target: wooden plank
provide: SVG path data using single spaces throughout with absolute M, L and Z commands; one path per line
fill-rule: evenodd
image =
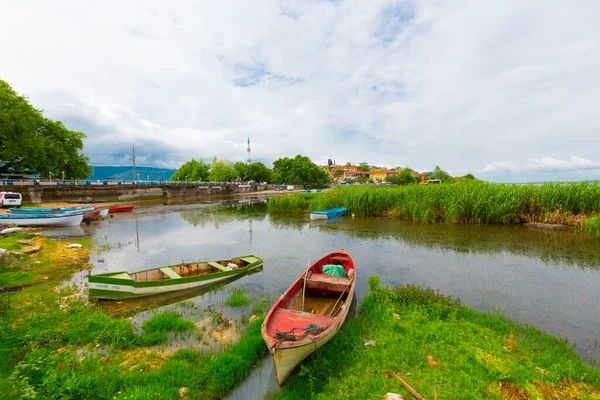
M 163 267 L 163 268 L 158 269 L 170 278 L 173 279 L 181 279 L 181 276 L 174 272 L 171 268 L 167 267 Z
M 216 262 L 212 261 L 208 261 L 207 263 L 211 266 L 216 268 L 224 272 L 229 271 L 233 270 L 232 269 L 228 267 L 225 267 Z

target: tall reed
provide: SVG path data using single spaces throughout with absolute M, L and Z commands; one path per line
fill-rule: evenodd
M 600 212 L 600 183 L 585 182 L 565 183 L 526 184 L 522 185 L 476 182 L 467 182 L 448 185 L 407 186 L 401 187 L 379 187 L 365 186 L 341 187 L 309 197 L 298 194 L 269 199 L 268 211 L 312 211 L 345 206 L 352 215 L 365 217 L 389 216 L 424 222 L 438 222 L 492 224 L 509 224 L 541 219 L 547 213 L 565 213 L 571 215 L 587 215 Z

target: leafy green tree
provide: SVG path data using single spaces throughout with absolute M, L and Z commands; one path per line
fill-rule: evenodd
M 88 164 L 89 158 L 79 152 L 84 149 L 83 139 L 87 136 L 83 133 L 69 130 L 59 121 L 54 121 L 43 117 L 42 112 L 34 108 L 25 97 L 18 95 L 7 82 L 0 80 L 0 168 L 3 172 L 10 170 L 20 173 L 30 170 L 48 177 L 50 173 L 57 178 L 63 175 L 68 179 L 85 178 L 92 174 L 92 169 Z
M 248 180 L 248 169 L 249 165 L 241 161 L 237 161 L 233 166 L 234 169 L 238 175 L 239 179 L 244 180 Z
M 366 162 L 361 162 L 358 167 L 358 170 L 361 171 L 365 171 L 365 172 L 370 170 L 370 167 L 368 163 Z
M 402 185 L 410 185 L 418 183 L 413 174 L 413 170 L 409 168 L 404 168 L 400 170 L 398 175 L 390 177 L 387 177 L 386 181 L 393 184 Z
M 346 164 L 346 166 L 350 166 L 353 164 L 350 162 L 346 162 L 345 166 Z
M 476 179 L 475 176 L 470 173 L 469 173 L 465 175 L 464 174 L 463 178 L 468 179 L 474 180 Z
M 442 182 L 446 182 L 449 183 L 453 181 L 453 179 L 447 172 L 443 170 L 438 166 L 436 166 L 433 171 L 432 178 L 433 179 L 438 179 L 442 181 Z
M 213 164 L 210 169 L 209 180 L 215 182 L 228 182 L 237 178 L 237 171 L 232 167 L 227 166 L 224 161 L 215 161 L 213 158 Z
M 297 155 L 293 158 L 284 157 L 273 162 L 273 178 L 276 183 L 283 183 L 299 185 L 323 185 L 330 182 L 327 172 L 314 163 L 306 156 Z
M 206 163 L 202 160 L 198 160 L 192 159 L 181 166 L 173 175 L 170 180 L 173 181 L 189 181 L 193 182 L 198 181 L 207 181 L 209 177 L 210 164 Z
M 261 162 L 255 162 L 247 165 L 247 171 L 246 180 L 252 180 L 258 182 L 262 182 L 271 180 L 272 171 Z

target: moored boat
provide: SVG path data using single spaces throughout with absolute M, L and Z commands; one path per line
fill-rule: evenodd
M 83 213 L 81 212 L 74 214 L 58 214 L 54 213 L 48 214 L 10 215 L 4 215 L 0 216 L 0 224 L 10 224 L 20 226 L 72 226 L 79 225 L 83 219 Z
M 100 216 L 101 210 L 91 209 L 93 210 L 91 210 L 84 212 L 83 220 L 89 221 L 90 220 L 95 220 L 99 218 L 100 218 Z
M 95 209 L 100 211 L 99 216 L 101 218 L 106 218 L 108 216 L 109 212 L 109 208 L 108 207 L 98 208 L 98 207 Z
M 243 274 L 262 266 L 263 260 L 255 255 L 246 255 L 228 260 L 214 261 L 202 261 L 155 268 L 131 273 L 123 271 L 92 275 L 88 276 L 90 297 L 101 299 L 118 300 L 202 287 L 212 285 L 229 279 L 234 276 Z
M 133 211 L 134 207 L 133 205 L 128 205 L 126 206 L 113 206 L 109 207 L 109 213 L 126 212 L 128 212 Z
M 276 302 L 265 318 L 262 327 L 262 335 L 272 356 L 277 382 L 281 385 L 299 363 L 314 351 L 328 342 L 339 330 L 346 319 L 355 292 L 356 274 L 354 261 L 348 253 L 341 249 L 325 256 L 313 264 L 302 274 L 295 281 Z
M 345 208 L 334 208 L 332 209 L 324 210 L 311 212 L 310 215 L 310 220 L 323 219 L 333 218 L 337 217 L 342 216 L 346 213 L 347 209 Z
M 22 208 L 14 209 L 16 208 L 9 209 L 9 214 L 75 214 L 89 211 L 94 209 L 94 206 L 78 206 L 76 207 L 50 208 Z

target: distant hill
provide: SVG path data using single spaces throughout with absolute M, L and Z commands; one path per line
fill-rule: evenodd
M 133 176 L 133 166 L 92 166 L 93 172 L 89 180 L 102 180 L 110 178 L 113 179 L 132 180 Z M 139 174 L 139 180 L 159 180 L 162 179 L 167 182 L 176 171 L 175 169 L 171 169 L 148 167 L 136 167 L 136 174 Z

